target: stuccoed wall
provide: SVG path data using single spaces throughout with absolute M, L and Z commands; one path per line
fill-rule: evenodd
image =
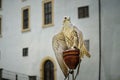
M 119 6 L 120 1 L 118 0 L 101 0 L 102 4 L 102 67 L 101 80 L 120 80 L 120 57 L 119 59 L 120 55 L 120 35 L 119 37 L 120 33 L 120 9 L 119 11 L 120 5 Z
M 86 57 L 82 60 L 80 69 L 80 73 L 78 77 L 77 76 L 77 80 L 96 80 L 98 79 L 99 67 L 99 37 L 98 30 L 99 32 L 98 21 L 98 1 L 94 0 L 90 1 L 91 0 L 54 0 L 54 26 L 49 28 L 42 28 L 42 1 L 40 0 L 28 0 L 24 2 L 21 2 L 21 0 L 3 0 L 3 8 L 1 12 L 3 20 L 2 29 L 3 35 L 2 33 L 2 38 L 0 38 L 0 42 L 1 58 L 2 56 L 1 63 L 2 67 L 8 70 L 31 75 L 35 75 L 40 76 L 40 66 L 43 59 L 48 56 L 54 59 L 57 66 L 57 80 L 60 80 L 64 78 L 64 77 L 56 60 L 52 47 L 52 37 L 61 30 L 62 26 L 63 17 L 66 16 L 70 16 L 71 18 L 71 22 L 75 25 L 83 32 L 84 38 L 85 39 L 89 39 L 90 41 L 90 49 L 91 57 L 90 59 Z M 28 32 L 21 32 L 21 8 L 26 6 L 30 5 L 30 27 L 32 29 Z M 78 7 L 82 6 L 86 6 L 87 5 L 89 6 L 90 14 L 89 18 L 82 19 L 78 19 L 77 15 L 78 13 L 77 11 Z M 22 48 L 25 48 L 23 47 L 27 47 L 29 48 L 29 52 L 28 57 L 22 57 Z

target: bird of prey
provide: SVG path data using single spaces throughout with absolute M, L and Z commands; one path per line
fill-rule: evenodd
M 69 17 L 65 17 L 63 22 L 63 26 L 61 31 L 57 34 L 53 36 L 52 42 L 52 46 L 57 60 L 62 71 L 65 77 L 67 77 L 69 69 L 68 68 L 63 59 L 63 51 L 73 48 L 76 48 L 80 50 L 80 58 L 81 60 L 84 56 L 85 55 L 88 57 L 90 57 L 90 55 L 86 48 L 83 40 L 83 36 L 81 31 L 76 27 L 72 24 Z

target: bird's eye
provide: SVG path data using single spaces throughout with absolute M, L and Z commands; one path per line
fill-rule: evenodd
M 67 17 L 64 18 L 67 19 Z

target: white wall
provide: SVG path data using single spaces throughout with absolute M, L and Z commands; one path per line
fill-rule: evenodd
M 120 4 L 119 6 L 120 1 L 118 0 L 102 0 L 102 73 L 101 80 L 120 80 L 120 61 L 119 63 L 120 59 L 120 41 L 119 43 L 120 39 L 120 14 L 119 14 L 120 12 L 119 7 L 120 9 Z
M 2 55 L 1 64 L 3 68 L 13 71 L 30 75 L 40 75 L 40 66 L 42 59 L 43 59 L 47 56 L 49 56 L 56 60 L 52 47 L 52 37 L 61 30 L 62 26 L 63 17 L 66 16 L 70 16 L 71 18 L 71 22 L 77 26 L 83 33 L 84 35 L 84 39 L 89 39 L 90 41 L 90 49 L 91 57 L 90 59 L 86 57 L 82 60 L 80 69 L 80 73 L 77 79 L 78 80 L 96 80 L 98 79 L 99 53 L 99 37 L 98 30 L 99 32 L 98 21 L 98 1 L 94 0 L 93 1 L 87 0 L 55 0 L 54 9 L 54 20 L 55 24 L 54 27 L 46 28 L 42 29 L 42 9 L 41 11 L 42 1 L 40 0 L 27 0 L 26 2 L 22 2 L 19 0 L 4 0 L 3 3 L 3 9 L 1 15 L 2 13 L 3 19 L 3 36 L 0 40 L 0 48 Z M 21 8 L 27 6 L 25 5 L 30 5 L 30 10 L 31 8 L 30 15 L 30 25 L 31 31 L 22 33 L 21 30 Z M 88 18 L 82 19 L 78 19 L 77 16 L 77 11 L 78 7 L 83 6 L 85 6 L 88 5 L 90 10 L 90 17 Z M 57 62 L 56 63 L 57 67 L 57 80 L 60 80 L 64 78 L 62 73 Z M 23 48 L 28 46 L 29 50 L 29 56 L 25 58 L 23 57 L 22 56 L 22 48 Z

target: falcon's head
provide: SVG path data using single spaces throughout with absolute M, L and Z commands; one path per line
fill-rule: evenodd
M 63 22 L 63 26 L 66 26 L 71 25 L 70 17 L 66 16 L 65 15 Z

